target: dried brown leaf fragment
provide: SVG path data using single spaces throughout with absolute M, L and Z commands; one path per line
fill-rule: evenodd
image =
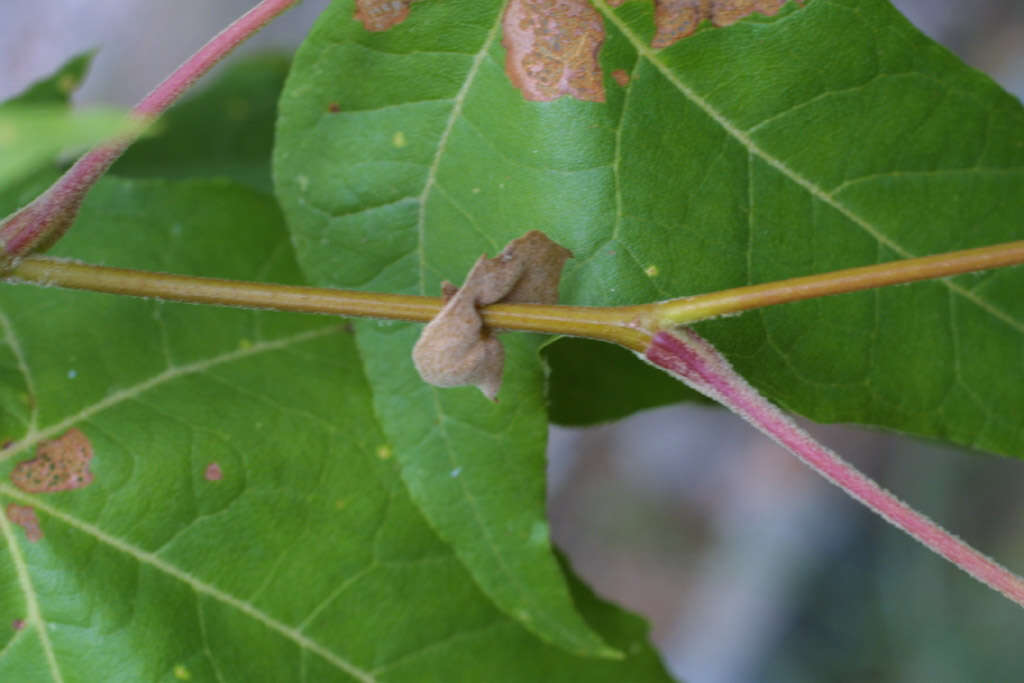
M 413 362 L 424 381 L 437 386 L 448 387 L 470 385 L 477 386 L 489 400 L 495 400 L 501 384 L 504 361 L 504 350 L 494 332 L 485 326 L 478 307 L 501 302 L 514 303 L 557 303 L 559 282 L 564 264 L 572 253 L 548 238 L 542 231 L 532 231 L 508 244 L 498 256 L 488 259 L 485 254 L 479 258 L 469 273 L 463 286 L 457 289 L 450 283 L 443 283 L 442 290 L 447 301 L 443 309 L 424 329 L 413 350 Z

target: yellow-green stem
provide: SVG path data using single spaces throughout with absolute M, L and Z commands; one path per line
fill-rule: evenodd
M 484 322 L 492 328 L 586 337 L 615 343 L 643 353 L 655 332 L 704 319 L 771 305 L 1024 263 L 1024 240 L 997 245 L 826 273 L 648 304 L 616 307 L 596 307 L 526 304 L 497 304 L 483 308 Z M 428 322 L 437 314 L 443 303 L 441 298 L 237 281 L 148 272 L 91 265 L 39 256 L 27 257 L 10 273 L 9 280 L 118 294 L 219 305 L 337 315 Z
M 653 307 L 652 328 L 661 329 L 692 323 L 704 319 L 789 302 L 929 279 L 945 277 L 975 271 L 1022 264 L 1024 260 L 1024 241 L 1018 241 L 912 259 L 908 259 L 737 288 L 661 302 Z
M 208 278 L 140 271 L 92 265 L 40 256 L 24 258 L 9 275 L 10 280 L 44 285 L 187 302 L 274 310 L 428 322 L 436 316 L 443 304 L 440 298 L 423 296 L 377 293 Z M 616 343 L 637 351 L 645 350 L 652 334 L 636 321 L 650 318 L 650 305 L 619 307 L 593 307 L 527 304 L 496 304 L 483 309 L 484 322 L 491 328 L 588 337 Z

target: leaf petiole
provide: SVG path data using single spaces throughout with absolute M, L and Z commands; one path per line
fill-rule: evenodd
M 820 444 L 749 384 L 717 349 L 691 329 L 682 329 L 674 332 L 658 332 L 645 352 L 636 354 L 641 358 L 730 409 L 788 450 L 805 464 L 880 516 L 971 576 L 1024 608 L 1024 579 L 961 540 L 877 484 L 841 458 L 838 454 Z

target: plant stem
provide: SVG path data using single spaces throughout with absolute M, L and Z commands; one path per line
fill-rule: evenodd
M 1024 580 L 959 539 L 876 484 L 835 453 L 818 443 L 743 379 L 714 347 L 692 330 L 683 329 L 672 333 L 661 331 L 654 336 L 651 346 L 640 357 L 729 408 L 791 452 L 807 465 L 882 517 L 970 575 L 1024 607 Z
M 238 281 L 139 271 L 86 264 L 34 255 L 23 260 L 9 275 L 10 281 L 178 301 L 274 310 L 427 322 L 434 318 L 444 304 L 441 298 Z M 652 334 L 636 321 L 650 316 L 650 305 L 615 307 L 591 307 L 531 304 L 496 304 L 482 309 L 485 324 L 493 329 L 526 331 L 587 337 L 620 344 L 635 351 L 642 351 L 649 345 Z
M 960 274 L 974 271 L 1020 264 L 1024 263 L 1024 241 L 1013 242 L 925 257 L 908 259 L 761 284 L 724 290 L 718 292 L 660 302 L 654 310 L 654 326 L 663 329 L 721 315 L 735 313 L 776 304 Z
M 832 272 L 648 304 L 616 307 L 555 306 L 531 304 L 497 304 L 483 309 L 485 323 L 492 328 L 586 337 L 617 343 L 635 351 L 644 351 L 655 332 L 706 318 L 810 298 L 1024 263 L 1024 240 L 985 247 Z M 435 316 L 443 303 L 438 298 L 280 285 L 154 273 L 91 265 L 37 256 L 24 259 L 10 274 L 11 280 L 119 294 L 219 305 L 427 322 Z
M 81 158 L 56 182 L 32 202 L 7 218 L 0 225 L 0 272 L 7 272 L 11 266 L 30 253 L 48 249 L 71 227 L 84 196 L 92 186 L 143 131 L 144 126 L 132 126 L 129 133 L 96 147 Z M 254 34 L 274 18 L 295 4 L 299 0 L 262 0 L 258 5 L 236 20 L 189 58 L 133 108 L 133 114 L 145 120 L 154 118 L 165 110 L 187 89 L 242 42 Z

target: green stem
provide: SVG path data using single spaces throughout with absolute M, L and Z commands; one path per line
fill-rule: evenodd
M 635 351 L 645 351 L 656 332 L 712 317 L 788 302 L 934 278 L 1024 263 L 1024 240 L 915 259 L 910 259 L 640 305 L 613 307 L 592 307 L 532 304 L 497 304 L 483 308 L 484 322 L 491 328 L 585 337 L 616 343 Z M 26 258 L 10 273 L 10 280 L 44 285 L 207 304 L 325 314 L 429 322 L 443 306 L 440 298 L 247 282 L 148 272 L 92 265 L 38 256 Z
M 23 260 L 9 275 L 9 281 L 186 302 L 310 313 L 428 322 L 436 316 L 444 303 L 440 298 L 228 280 L 139 271 L 86 264 L 34 255 Z M 484 322 L 490 328 L 588 337 L 619 344 L 636 351 L 642 351 L 649 343 L 652 334 L 639 321 L 650 317 L 650 305 L 615 307 L 590 307 L 532 304 L 496 304 L 483 309 Z
M 945 277 L 980 270 L 1024 264 L 1024 240 L 1018 241 L 918 258 L 908 259 L 755 285 L 666 301 L 655 306 L 653 325 L 659 329 L 691 323 L 704 319 L 789 302 L 929 279 Z

